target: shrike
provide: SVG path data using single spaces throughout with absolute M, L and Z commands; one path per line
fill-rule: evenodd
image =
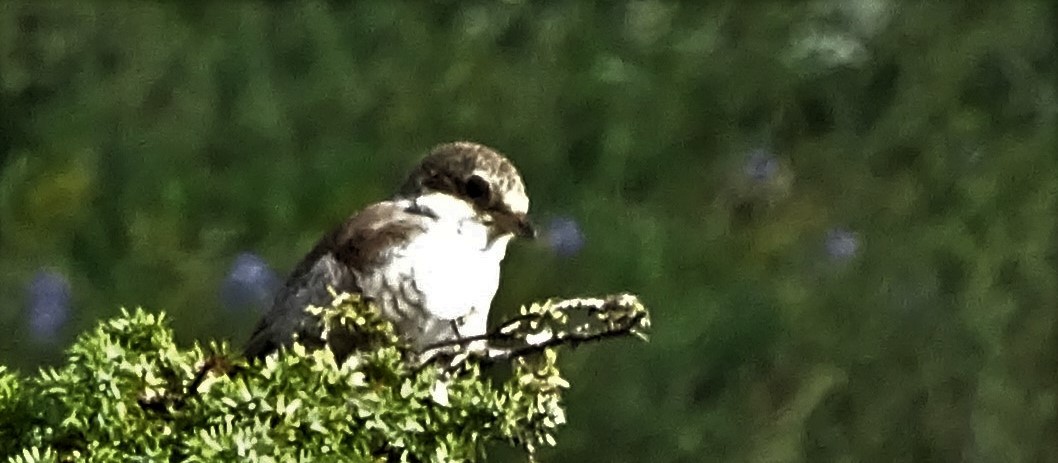
M 438 145 L 414 168 L 394 197 L 368 206 L 323 237 L 291 273 L 272 306 L 258 324 L 245 349 L 248 358 L 259 358 L 291 343 L 296 333 L 301 342 L 312 347 L 322 347 L 320 320 L 305 311 L 306 306 L 328 304 L 332 298 L 329 287 L 338 292 L 358 293 L 379 306 L 382 316 L 394 324 L 397 334 L 419 353 L 439 342 L 485 334 L 489 308 L 498 286 L 501 262 L 512 237 L 535 237 L 535 232 L 527 217 L 529 202 L 520 173 L 506 157 L 488 147 L 468 141 Z M 340 359 L 356 348 L 355 333 L 344 333 L 345 339 L 330 339 L 332 348 Z

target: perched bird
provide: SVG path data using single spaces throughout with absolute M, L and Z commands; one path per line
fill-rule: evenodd
M 521 175 L 507 158 L 487 146 L 469 142 L 456 142 L 437 146 L 415 167 L 393 198 L 367 206 L 323 237 L 293 270 L 271 307 L 258 324 L 244 350 L 248 358 L 259 358 L 291 343 L 295 334 L 310 347 L 322 346 L 320 321 L 305 311 L 306 306 L 328 304 L 332 298 L 329 287 L 338 292 L 358 293 L 379 306 L 382 316 L 394 324 L 398 334 L 418 353 L 437 343 L 486 333 L 487 314 L 499 283 L 500 265 L 512 237 L 535 237 L 535 232 L 527 216 L 529 202 Z M 330 339 L 332 349 L 340 359 L 356 348 L 355 333 L 344 333 L 345 339 Z

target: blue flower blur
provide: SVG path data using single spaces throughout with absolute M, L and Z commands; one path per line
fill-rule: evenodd
M 220 298 L 223 306 L 229 310 L 239 310 L 249 308 L 259 309 L 266 308 L 271 302 L 280 283 L 278 276 L 263 258 L 253 253 L 242 253 L 235 258 L 225 279 L 220 292 Z
M 71 289 L 69 282 L 65 276 L 58 272 L 40 269 L 26 287 L 26 306 L 27 320 L 30 335 L 34 341 L 42 343 L 52 343 L 57 341 L 61 330 L 70 317 Z
M 855 257 L 858 252 L 860 243 L 858 238 L 855 233 L 843 228 L 833 228 L 826 233 L 825 244 L 826 252 L 832 260 L 839 261 L 846 261 Z
M 779 168 L 779 161 L 774 156 L 764 149 L 757 149 L 750 153 L 743 167 L 744 174 L 753 180 L 759 182 L 766 182 L 771 180 L 777 175 Z
M 545 230 L 545 236 L 550 249 L 557 255 L 561 257 L 571 257 L 579 253 L 585 244 L 585 238 L 577 221 L 570 217 L 566 216 L 554 217 L 549 221 Z

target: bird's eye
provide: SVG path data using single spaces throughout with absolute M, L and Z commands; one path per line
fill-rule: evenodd
M 467 179 L 465 186 L 465 193 L 468 198 L 471 199 L 480 204 L 486 204 L 490 202 L 490 196 L 491 194 L 489 185 L 487 181 L 478 175 L 473 175 Z

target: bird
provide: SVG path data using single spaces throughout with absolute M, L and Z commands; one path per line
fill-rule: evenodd
M 440 344 L 486 334 L 489 310 L 499 285 L 500 267 L 513 238 L 535 238 L 536 230 L 528 216 L 529 202 L 523 178 L 510 160 L 495 149 L 474 142 L 464 141 L 440 144 L 429 151 L 413 169 L 391 198 L 366 206 L 324 235 L 294 268 L 245 345 L 244 354 L 250 360 L 258 360 L 292 343 L 295 338 L 311 349 L 329 345 L 339 361 L 358 348 L 355 332 L 331 333 L 326 344 L 321 338 L 322 322 L 304 309 L 309 306 L 322 306 L 333 300 L 333 292 L 356 294 L 377 306 L 383 318 L 392 323 L 398 336 L 414 353 L 421 354 Z

